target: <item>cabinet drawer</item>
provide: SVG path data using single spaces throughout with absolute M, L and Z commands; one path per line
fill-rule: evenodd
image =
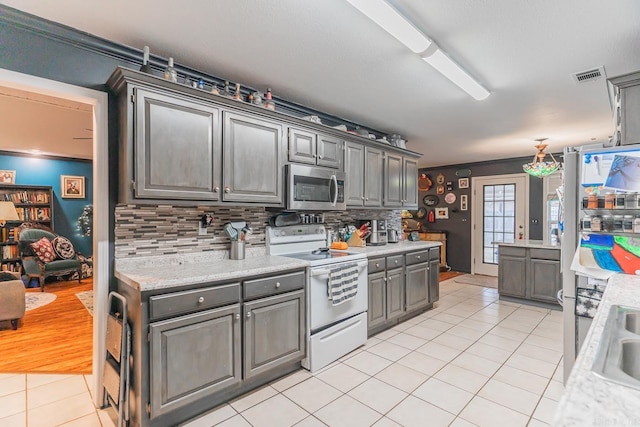
M 526 256 L 526 248 L 520 247 L 501 246 L 503 245 L 499 246 L 499 255 L 513 256 L 524 257 Z
M 429 251 L 427 248 L 427 250 L 416 252 L 406 254 L 406 265 L 411 265 L 426 262 L 429 260 Z
M 556 260 L 560 260 L 560 250 L 552 249 L 542 249 L 530 248 L 530 257 L 533 258 L 539 259 Z
M 404 266 L 404 256 L 402 255 L 397 255 L 393 256 L 388 256 L 386 259 L 387 268 L 390 270 L 395 268 L 399 268 Z
M 371 274 L 383 271 L 386 269 L 385 258 L 373 258 L 375 259 L 370 259 L 368 262 L 368 274 Z
M 192 290 L 162 295 L 153 296 L 149 298 L 150 316 L 151 321 L 158 319 L 217 307 L 238 302 L 240 299 L 240 283 L 231 284 Z
M 429 259 L 432 260 L 439 260 L 440 258 L 440 248 L 431 248 L 429 251 Z
M 243 285 L 243 297 L 246 299 L 252 299 L 275 294 L 304 288 L 305 280 L 305 272 L 297 272 L 291 274 L 281 275 L 258 279 L 245 281 Z

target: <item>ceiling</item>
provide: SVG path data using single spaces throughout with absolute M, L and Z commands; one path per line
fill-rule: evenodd
M 608 88 L 605 78 L 580 84 L 574 83 L 570 74 L 604 66 L 607 78 L 640 70 L 640 3 L 636 0 L 537 0 L 488 1 L 484 0 L 387 0 L 490 91 L 492 96 L 483 101 L 475 101 L 344 0 L 303 1 L 297 0 L 259 1 L 237 0 L 195 1 L 180 5 L 166 0 L 109 1 L 65 0 L 51 3 L 38 0 L 0 0 L 6 5 L 139 49 L 149 44 L 152 54 L 175 58 L 176 62 L 247 86 L 264 90 L 268 87 L 279 97 L 388 133 L 399 133 L 408 140 L 407 148 L 424 154 L 419 165 L 425 167 L 532 155 L 536 138 L 548 138 L 549 150 L 557 153 L 565 146 L 607 140 L 613 130 Z

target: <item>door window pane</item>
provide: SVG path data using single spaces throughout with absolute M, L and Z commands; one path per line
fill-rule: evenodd
M 515 239 L 515 184 L 505 184 L 503 185 L 483 186 L 483 263 L 494 264 L 498 264 L 498 247 L 497 243 L 502 242 L 514 243 Z

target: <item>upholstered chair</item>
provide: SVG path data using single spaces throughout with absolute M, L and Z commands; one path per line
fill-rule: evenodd
M 22 281 L 10 273 L 2 272 L 0 275 L 0 321 L 5 321 L 9 320 L 14 330 L 18 329 L 19 320 L 24 316 L 25 310 L 25 287 Z

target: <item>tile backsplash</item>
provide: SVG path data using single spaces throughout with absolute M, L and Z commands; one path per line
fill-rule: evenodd
M 279 213 L 260 207 L 190 206 L 154 205 L 130 205 L 118 205 L 115 210 L 115 258 L 135 257 L 171 254 L 182 254 L 199 252 L 228 250 L 230 242 L 222 228 L 226 222 L 234 220 L 244 220 L 253 228 L 253 233 L 246 237 L 246 243 L 251 247 L 265 247 L 265 229 L 268 224 L 269 218 Z M 388 221 L 391 228 L 401 229 L 400 210 L 354 210 L 331 212 L 325 212 L 325 222 L 328 228 L 335 229 L 346 223 L 352 223 L 359 219 L 384 219 Z M 213 225 L 207 228 L 207 236 L 198 236 L 198 223 L 204 213 L 214 214 Z

